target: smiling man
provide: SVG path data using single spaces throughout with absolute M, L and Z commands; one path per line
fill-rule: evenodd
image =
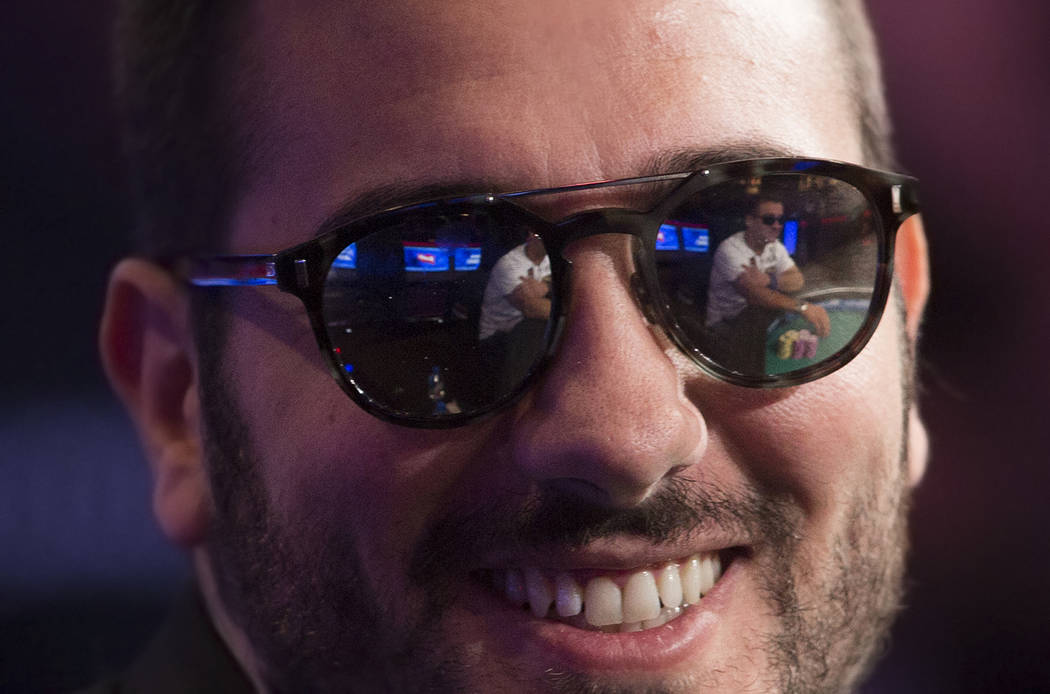
M 822 305 L 797 300 L 794 296 L 805 286 L 805 278 L 780 238 L 786 221 L 783 202 L 769 194 L 754 194 L 750 209 L 744 218 L 746 228 L 734 234 L 720 244 L 713 259 L 707 302 L 706 327 L 713 336 L 712 345 L 719 339 L 722 359 L 740 369 L 765 369 L 765 338 L 770 322 L 783 312 L 798 313 L 822 338 L 830 335 L 830 319 Z
M 928 284 L 914 180 L 870 169 L 888 167 L 887 126 L 872 42 L 862 10 L 852 2 L 675 2 L 260 2 L 141 2 L 126 11 L 121 27 L 124 100 L 140 205 L 141 255 L 118 264 L 112 276 L 100 338 L 108 374 L 137 424 L 154 473 L 154 511 L 165 533 L 192 556 L 197 585 L 142 660 L 106 691 L 432 692 L 848 691 L 868 670 L 899 604 L 908 492 L 922 475 L 926 446 L 911 396 L 911 355 Z M 740 229 L 758 188 L 772 183 L 806 214 L 796 254 L 811 302 L 833 317 L 820 350 L 778 355 L 778 331 L 791 327 L 792 310 L 771 328 L 765 361 L 741 367 L 717 357 L 695 291 L 718 239 Z M 546 329 L 501 342 L 498 355 L 480 342 L 478 325 L 485 288 L 497 262 L 521 244 L 524 233 L 542 241 L 552 273 Z

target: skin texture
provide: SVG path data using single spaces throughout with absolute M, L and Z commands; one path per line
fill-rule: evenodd
M 911 223 L 898 238 L 898 272 L 904 316 L 890 308 L 867 349 L 839 372 L 806 386 L 767 392 L 729 386 L 703 374 L 644 319 L 629 293 L 630 248 L 618 236 L 594 236 L 568 248 L 575 269 L 570 317 L 558 356 L 537 387 L 505 413 L 462 429 L 438 432 L 403 429 L 371 418 L 346 397 L 326 372 L 300 304 L 273 288 L 244 289 L 196 299 L 212 307 L 194 320 L 188 295 L 169 275 L 145 261 L 125 261 L 113 273 L 101 337 L 107 372 L 137 422 L 155 472 L 155 511 L 168 536 L 191 551 L 211 613 L 231 649 L 260 689 L 278 691 L 842 691 L 860 675 L 897 605 L 908 491 L 921 475 L 925 451 L 919 419 L 905 410 L 905 362 L 926 294 L 926 259 L 921 227 Z M 652 162 L 687 150 L 744 147 L 862 163 L 857 124 L 820 2 L 501 3 L 284 3 L 272 0 L 252 11 L 244 33 L 259 116 L 257 164 L 234 209 L 232 253 L 272 252 L 309 238 L 319 223 L 347 200 L 392 183 L 464 185 L 476 189 L 532 188 L 636 175 Z M 731 589 L 700 640 L 660 671 L 611 665 L 596 668 L 550 640 L 532 617 L 507 611 L 472 578 L 472 570 L 506 567 L 629 569 L 728 545 L 742 548 Z M 554 220 L 592 207 L 629 204 L 624 191 L 564 195 L 535 209 Z M 228 322 L 223 342 L 215 342 L 213 320 Z

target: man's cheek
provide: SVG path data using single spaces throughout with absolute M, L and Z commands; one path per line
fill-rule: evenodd
M 902 432 L 902 396 L 900 380 L 901 369 L 892 330 L 880 329 L 862 353 L 843 369 L 818 381 L 794 388 L 787 396 L 762 408 L 742 413 L 721 425 L 744 457 L 752 473 L 774 488 L 790 493 L 810 515 L 818 515 L 838 505 L 841 489 L 868 491 L 880 480 L 891 474 L 899 460 Z
M 248 391 L 260 396 L 252 410 L 249 434 L 256 449 L 270 506 L 285 527 L 299 528 L 323 542 L 323 537 L 351 539 L 369 574 L 377 575 L 377 585 L 398 582 L 412 550 L 440 508 L 445 508 L 462 485 L 467 463 L 481 459 L 475 442 L 456 433 L 406 429 L 382 422 L 367 414 L 341 391 L 326 373 L 312 373 L 305 369 L 296 384 L 304 393 L 274 392 L 271 401 L 264 386 Z M 291 407 L 271 404 L 295 403 Z

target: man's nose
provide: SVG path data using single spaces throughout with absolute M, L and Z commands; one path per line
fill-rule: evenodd
M 582 497 L 593 503 L 626 508 L 640 503 L 661 487 L 670 476 L 697 462 L 705 451 L 707 436 L 705 420 L 684 394 L 681 375 L 665 351 L 673 348 L 656 326 L 647 323 L 630 287 L 633 268 L 629 236 L 610 234 L 586 238 L 569 246 L 565 254 L 572 263 L 571 295 L 567 322 L 553 362 L 527 402 L 513 432 L 512 447 L 515 465 L 538 484 Z

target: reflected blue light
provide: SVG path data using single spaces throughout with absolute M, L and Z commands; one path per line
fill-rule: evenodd
M 202 278 L 194 278 L 190 281 L 194 286 L 203 287 L 230 287 L 249 286 L 276 285 L 278 281 L 274 278 L 246 278 L 242 279 L 225 277 L 215 278 L 204 277 Z
M 680 248 L 679 242 L 678 229 L 674 224 L 668 224 L 666 223 L 661 225 L 658 231 L 655 246 L 656 250 L 676 251 Z
M 709 249 L 710 242 L 708 229 L 701 227 L 682 226 L 681 231 L 684 251 L 706 253 Z
M 794 255 L 796 251 L 798 232 L 798 220 L 788 220 L 784 222 L 783 233 L 783 244 L 790 255 Z
M 468 271 L 477 270 L 481 262 L 481 247 L 467 246 L 465 247 L 456 247 L 454 253 L 454 266 L 457 271 Z
M 340 252 L 332 264 L 335 267 L 349 269 L 356 269 L 356 243 L 352 243 Z
M 446 271 L 450 269 L 450 257 L 449 248 L 435 245 L 404 245 L 404 256 L 405 270 L 411 272 L 431 272 Z

